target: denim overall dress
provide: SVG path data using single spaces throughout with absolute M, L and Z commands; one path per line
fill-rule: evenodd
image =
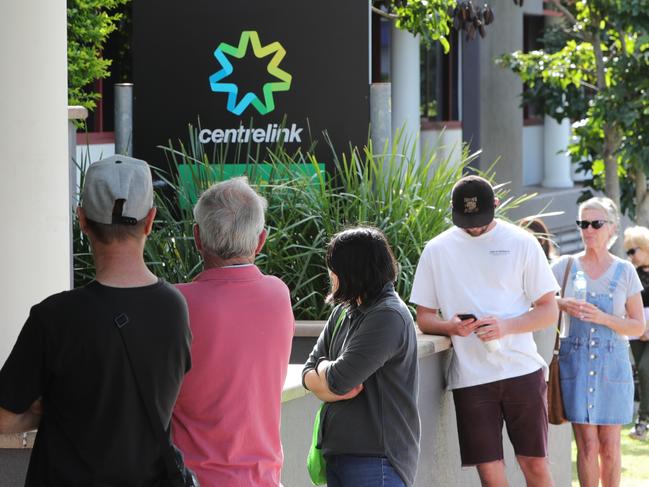
M 632 420 L 633 410 L 633 394 L 634 390 L 629 353 L 629 342 L 607 326 L 597 324 L 570 317 L 569 335 L 561 340 L 559 357 L 561 386 L 566 417 L 570 422 L 603 425 L 626 424 Z M 587 293 L 587 301 L 606 313 L 613 314 L 613 297 L 620 277 L 623 271 L 623 264 L 618 262 L 607 294 Z M 576 273 L 576 267 L 574 262 L 570 273 L 573 280 Z

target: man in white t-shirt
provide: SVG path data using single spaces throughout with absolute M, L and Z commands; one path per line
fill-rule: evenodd
M 502 441 L 502 427 L 504 422 L 528 486 L 554 486 L 547 461 L 547 435 L 548 429 L 546 393 L 547 365 L 537 351 L 532 332 L 557 323 L 558 311 L 555 295 L 559 288 L 539 244 L 531 234 L 510 223 L 493 218 L 498 201 L 490 183 L 479 176 L 466 176 L 457 182 L 452 191 L 452 215 L 455 226 L 439 235 L 427 244 L 419 261 L 410 300 L 417 305 L 417 324 L 424 334 L 450 335 L 454 349 L 448 380 L 449 388 L 453 390 L 462 462 L 463 466 L 476 466 L 483 486 L 506 486 Z

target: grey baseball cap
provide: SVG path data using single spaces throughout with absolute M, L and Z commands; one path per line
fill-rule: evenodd
M 153 193 L 151 172 L 148 165 L 145 161 L 125 156 L 116 155 L 98 161 L 91 164 L 86 171 L 81 203 L 87 218 L 96 222 L 106 224 L 135 224 L 140 220 L 144 218 L 153 206 Z M 124 205 L 115 204 L 122 199 Z M 121 214 L 115 213 L 121 206 Z

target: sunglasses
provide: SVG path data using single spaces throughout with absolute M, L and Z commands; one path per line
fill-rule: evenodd
M 635 247 L 637 248 L 631 248 L 626 251 L 627 256 L 633 256 L 639 248 Z
M 595 220 L 591 221 L 587 220 L 577 220 L 576 223 L 578 227 L 584 230 L 586 229 L 591 225 L 595 230 L 599 229 L 605 225 L 605 224 L 610 222 L 606 220 Z

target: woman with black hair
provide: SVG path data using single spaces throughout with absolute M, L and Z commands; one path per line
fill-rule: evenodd
M 328 245 L 326 259 L 331 281 L 331 292 L 326 300 L 336 305 L 303 369 L 303 385 L 326 403 L 320 415 L 321 449 L 327 463 L 327 487 L 404 487 L 414 484 L 419 449 L 420 425 L 417 407 L 418 378 L 417 365 L 417 343 L 414 322 L 407 307 L 393 289 L 398 270 L 393 253 L 383 233 L 376 228 L 356 227 L 336 234 Z

